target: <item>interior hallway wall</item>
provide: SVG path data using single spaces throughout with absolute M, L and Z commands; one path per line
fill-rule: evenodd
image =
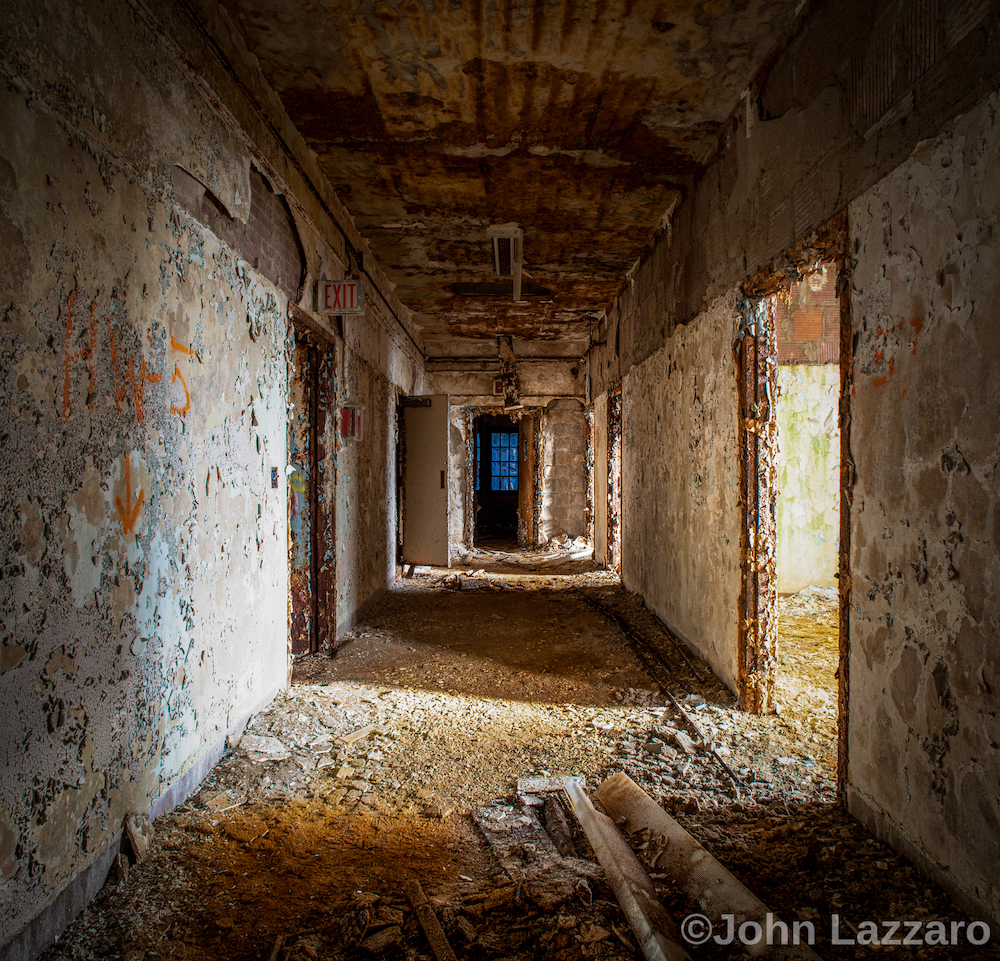
M 540 526 L 542 544 L 562 531 L 572 538 L 586 534 L 586 507 L 587 485 L 586 463 L 587 429 L 583 404 L 574 397 L 551 401 L 547 406 L 543 421 L 541 477 L 542 481 Z
M 0 147 L 3 255 L 0 390 L 3 405 L 0 504 L 4 567 L 0 590 L 2 628 L 0 808 L 0 931 L 12 937 L 89 863 L 106 864 L 126 815 L 164 803 L 170 789 L 220 749 L 225 736 L 283 687 L 287 676 L 286 291 L 235 253 L 170 196 L 168 157 L 200 170 L 217 197 L 244 220 L 251 214 L 249 157 L 219 123 L 202 116 L 202 157 L 179 156 L 175 137 L 198 102 L 167 58 L 153 56 L 124 6 L 115 12 L 90 10 L 101 41 L 89 40 L 115 68 L 83 84 L 78 34 L 49 23 L 30 93 L 0 92 L 0 127 L 11 134 Z M 49 101 L 51 72 L 76 80 L 68 89 L 84 115 Z M 154 110 L 161 121 L 136 129 L 136 110 Z M 136 45 L 131 55 L 122 53 L 119 36 Z
M 737 379 L 731 348 L 737 324 L 736 297 L 729 295 L 669 338 L 665 346 L 631 370 L 623 380 L 622 531 L 622 580 L 628 589 L 639 593 L 664 622 L 696 649 L 728 685 L 735 686 L 737 667 L 737 604 L 740 587 L 740 531 Z
M 449 531 L 448 536 L 450 554 L 462 554 L 466 548 L 472 545 L 466 545 L 467 503 L 470 480 L 474 489 L 474 463 L 469 462 L 469 441 L 466 435 L 470 415 L 467 408 L 453 405 L 449 409 L 449 437 L 448 510 Z
M 127 814 L 166 811 L 193 789 L 222 752 L 226 737 L 285 685 L 288 673 L 286 428 L 289 308 L 339 342 L 343 387 L 367 405 L 367 447 L 343 452 L 338 523 L 371 500 L 373 524 L 355 529 L 371 546 L 372 560 L 344 554 L 338 576 L 356 585 L 344 605 L 361 605 L 391 577 L 392 436 L 388 409 L 395 390 L 419 388 L 423 370 L 402 326 L 383 314 L 379 298 L 394 303 L 375 261 L 366 257 L 370 309 L 339 340 L 327 320 L 309 313 L 311 281 L 344 270 L 346 243 L 365 246 L 335 198 L 304 185 L 315 160 L 295 152 L 295 138 L 250 58 L 225 29 L 219 30 L 223 61 L 204 38 L 218 9 L 195 27 L 185 9 L 158 7 L 170 29 L 152 30 L 146 8 L 121 1 L 6 7 L 1 35 L 0 146 L 0 531 L 4 560 L 0 589 L 0 951 L 15 959 L 37 955 L 104 882 Z M 173 43 L 193 43 L 187 58 L 174 59 Z M 204 90 L 228 101 L 217 113 Z M 240 98 L 248 88 L 261 97 L 255 106 Z M 270 139 L 281 128 L 288 142 Z
M 908 161 L 849 207 L 854 262 L 852 308 L 856 342 L 851 446 L 857 472 L 850 518 L 852 588 L 848 799 L 853 811 L 961 894 L 973 912 L 1000 919 L 1000 649 L 1000 279 L 997 225 L 1000 220 L 1000 96 L 994 94 L 935 138 L 918 146 Z

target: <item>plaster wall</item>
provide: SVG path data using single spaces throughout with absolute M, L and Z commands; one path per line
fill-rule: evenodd
M 975 915 L 1000 919 L 1000 751 L 1000 419 L 1000 291 L 997 226 L 1000 215 L 1000 97 L 995 93 L 936 137 L 920 144 L 907 161 L 849 207 L 854 261 L 852 299 L 855 351 L 851 444 L 856 470 L 851 517 L 851 635 L 848 802 L 853 811 L 955 890 Z
M 586 506 L 587 484 L 586 462 L 587 432 L 585 413 L 582 403 L 575 399 L 552 401 L 546 409 L 542 425 L 542 481 L 540 525 L 542 544 L 562 531 L 572 538 L 586 534 Z
M 777 521 L 777 588 L 779 593 L 794 593 L 810 585 L 833 588 L 837 587 L 839 511 L 839 446 L 838 407 L 840 384 L 839 365 L 794 365 L 780 365 L 778 372 L 779 396 L 776 406 L 779 439 Z
M 608 561 L 608 429 L 608 396 L 605 391 L 594 400 L 592 423 L 593 465 L 593 504 L 595 560 L 606 565 Z
M 197 784 L 234 730 L 284 686 L 288 671 L 286 447 L 289 309 L 321 329 L 337 354 L 340 390 L 366 404 L 366 446 L 338 450 L 339 617 L 369 603 L 393 576 L 395 391 L 425 388 L 405 315 L 369 258 L 369 311 L 339 336 L 326 319 L 308 314 L 311 280 L 343 269 L 344 243 L 364 246 L 334 199 L 303 185 L 314 161 L 290 157 L 296 138 L 234 38 L 223 31 L 224 69 L 185 16 L 158 32 L 141 4 L 5 5 L 0 44 L 0 363 L 0 535 L 4 558 L 0 578 L 0 955 L 34 957 L 100 886 L 126 814 L 167 810 Z M 254 235 L 254 183 L 265 184 L 252 165 L 266 172 L 272 214 L 278 189 L 301 242 L 288 257 L 268 259 L 267 238 Z M 182 38 L 194 44 L 188 60 L 171 52 Z M 254 88 L 256 107 L 238 98 Z
M 116 70 L 85 85 L 77 74 L 65 97 L 94 103 L 85 116 L 67 114 L 66 102 L 52 103 L 40 73 L 55 66 L 45 55 L 66 54 L 59 68 L 71 69 L 79 40 L 50 26 L 35 74 L 19 73 L 0 94 L 0 127 L 9 133 L 0 149 L 0 215 L 4 267 L 0 273 L 0 395 L 3 405 L 0 504 L 4 565 L 0 588 L 0 704 L 0 930 L 6 942 L 116 840 L 126 814 L 147 811 L 206 753 L 283 686 L 287 670 L 285 430 L 286 422 L 286 295 L 172 202 L 163 169 L 151 159 L 199 108 L 168 64 L 137 66 L 144 47 L 128 18 L 92 10 L 88 26 Z M 150 155 L 144 160 L 117 152 L 115 141 L 132 135 L 131 112 L 155 108 L 163 122 L 139 133 Z M 220 127 L 200 117 L 207 152 L 231 153 L 232 169 L 248 169 L 248 160 Z M 222 194 L 242 197 L 242 186 L 213 180 Z M 127 57 L 114 40 L 119 31 L 136 45 Z M 271 467 L 278 468 L 278 489 L 271 488 Z
M 364 316 L 343 318 L 344 339 L 341 345 L 341 373 L 338 382 L 339 404 L 355 404 L 363 407 L 363 435 L 360 440 L 338 439 L 337 468 L 337 635 L 347 631 L 381 596 L 395 580 L 397 556 L 397 476 L 396 453 L 398 442 L 397 404 L 400 396 L 427 393 L 428 387 L 421 368 L 413 361 L 397 331 L 392 330 L 390 319 L 369 302 Z
M 640 593 L 649 607 L 704 657 L 727 684 L 735 686 L 737 666 L 737 603 L 740 586 L 740 524 L 736 373 L 731 348 L 737 323 L 736 297 L 729 295 L 669 338 L 667 344 L 628 373 L 623 381 L 622 526 L 622 579 L 627 589 Z
M 449 532 L 448 537 L 450 553 L 460 553 L 466 542 L 467 502 L 467 493 L 469 482 L 469 467 L 467 462 L 469 451 L 469 439 L 467 435 L 467 410 L 463 407 L 451 406 L 449 412 L 449 441 L 448 498 Z

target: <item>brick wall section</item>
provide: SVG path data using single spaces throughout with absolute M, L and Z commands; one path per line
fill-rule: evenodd
M 278 286 L 293 299 L 298 299 L 298 291 L 304 277 L 304 256 L 291 213 L 284 198 L 272 191 L 268 182 L 256 168 L 250 167 L 251 207 L 248 223 L 244 225 L 232 218 L 210 193 L 206 192 L 199 217 L 222 239 L 235 249 L 249 264 Z
M 837 364 L 839 357 L 839 302 L 836 292 L 836 270 L 832 265 L 804 278 L 791 286 L 787 300 L 779 299 L 776 310 L 776 323 L 778 332 L 777 347 L 779 365 L 796 364 Z

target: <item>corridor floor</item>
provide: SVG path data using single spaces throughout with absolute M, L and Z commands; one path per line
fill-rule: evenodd
M 292 686 L 252 722 L 195 795 L 153 825 L 149 855 L 105 890 L 45 956 L 46 960 L 91 958 L 306 961 L 340 958 L 432 958 L 407 899 L 406 882 L 419 880 L 459 958 L 631 959 L 640 957 L 612 891 L 600 878 L 567 890 L 516 882 L 477 828 L 473 814 L 483 810 L 518 821 L 518 778 L 579 775 L 590 789 L 622 770 L 668 810 L 780 917 L 815 921 L 817 953 L 826 958 L 869 958 L 874 950 L 908 958 L 954 958 L 953 948 L 833 946 L 827 920 L 836 912 L 846 933 L 868 918 L 952 919 L 964 917 L 943 893 L 899 856 L 873 839 L 835 804 L 835 749 L 826 734 L 836 729 L 835 705 L 785 680 L 789 710 L 773 718 L 740 715 L 728 690 L 676 643 L 614 577 L 579 561 L 534 572 L 480 556 L 461 571 L 419 569 L 390 592 L 334 652 L 299 659 Z M 681 711 L 668 699 L 613 622 L 594 609 L 588 598 L 621 616 L 655 650 Z M 696 907 L 682 904 L 633 837 L 677 919 Z M 683 749 L 691 720 L 714 749 Z M 742 957 L 732 949 L 709 944 L 696 957 Z M 962 957 L 991 959 L 990 948 L 963 947 Z M 573 839 L 581 856 L 594 857 L 578 830 Z M 523 870 L 530 871 L 531 851 L 523 851 Z

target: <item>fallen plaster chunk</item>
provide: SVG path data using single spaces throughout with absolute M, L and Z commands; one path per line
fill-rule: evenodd
M 125 819 L 125 833 L 136 863 L 140 863 L 144 861 L 148 852 L 149 841 L 152 835 L 152 827 L 148 816 L 132 814 Z
M 576 815 L 588 838 L 647 961 L 690 961 L 690 955 L 676 939 L 673 919 L 657 899 L 654 886 L 644 868 L 611 819 L 596 810 L 579 784 L 573 782 L 566 789 Z
M 733 915 L 733 924 L 738 928 L 746 921 L 756 922 L 763 931 L 770 915 L 772 925 L 779 923 L 765 905 L 743 885 L 693 837 L 624 773 L 617 773 L 607 780 L 597 789 L 596 796 L 609 815 L 629 833 L 649 832 L 651 844 L 655 837 L 661 850 L 656 859 L 658 872 L 662 872 L 672 879 L 674 886 L 689 898 L 709 920 L 713 928 L 724 931 L 728 925 L 723 916 Z M 819 961 L 819 956 L 804 944 L 759 943 L 742 945 L 744 952 L 752 957 L 782 959 L 791 958 Z
M 517 784 L 517 793 L 522 794 L 540 794 L 565 790 L 569 782 L 577 783 L 582 789 L 585 783 L 583 777 L 547 777 L 519 778 Z
M 240 742 L 240 749 L 246 753 L 252 760 L 257 761 L 261 760 L 274 761 L 284 760 L 290 756 L 290 752 L 281 741 L 272 736 L 244 735 Z
M 369 725 L 348 735 L 343 736 L 339 739 L 344 743 L 350 745 L 362 739 L 379 730 L 378 725 Z

